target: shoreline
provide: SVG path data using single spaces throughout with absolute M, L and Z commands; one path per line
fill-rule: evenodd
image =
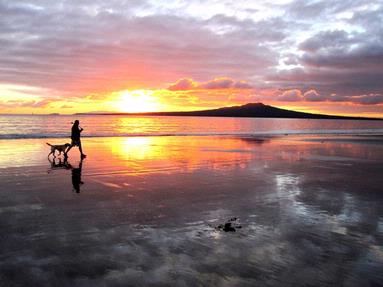
M 271 132 L 266 133 L 260 132 L 250 133 L 246 132 L 242 133 L 171 133 L 133 133 L 117 135 L 87 135 L 81 136 L 81 139 L 104 138 L 118 138 L 151 137 L 210 137 L 235 138 L 250 137 L 254 138 L 261 137 L 259 138 L 288 137 L 312 137 L 316 136 L 325 137 L 342 137 L 346 136 L 351 137 L 383 137 L 383 132 L 369 132 L 355 133 L 354 131 L 346 132 L 319 132 L 276 132 L 275 133 Z M 5 140 L 34 140 L 65 139 L 70 139 L 70 134 L 66 135 L 57 136 L 53 135 L 14 135 L 0 135 L 0 141 Z

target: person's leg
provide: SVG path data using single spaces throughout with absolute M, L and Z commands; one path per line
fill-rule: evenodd
M 64 153 L 64 156 L 68 156 L 67 155 L 69 151 L 74 145 L 72 143 Z
M 83 157 L 87 156 L 83 153 L 81 142 L 82 141 L 79 141 L 79 145 L 77 146 L 79 146 L 79 150 L 82 157 Z

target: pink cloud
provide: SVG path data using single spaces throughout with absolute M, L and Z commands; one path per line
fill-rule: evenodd
M 252 85 L 245 81 L 238 81 L 234 84 L 234 88 L 241 89 L 253 89 L 254 87 Z
M 307 101 L 314 102 L 325 101 L 326 99 L 326 97 L 319 94 L 315 89 L 312 89 L 307 91 L 303 94 L 303 98 Z
M 42 100 L 14 100 L 0 101 L 0 105 L 1 107 L 10 108 L 23 107 L 40 108 L 48 106 L 51 103 L 55 101 L 52 99 L 44 99 Z
M 300 90 L 296 89 L 290 89 L 292 90 L 287 90 L 285 91 L 281 94 L 277 96 L 277 100 L 280 101 L 293 102 L 302 101 L 303 99 L 302 93 Z
M 175 91 L 190 90 L 196 88 L 197 85 L 196 84 L 192 79 L 188 78 L 184 78 L 177 81 L 177 82 L 173 84 L 168 87 L 168 90 Z
M 221 77 L 223 78 L 216 78 L 207 82 L 203 83 L 199 85 L 199 88 L 204 89 L 228 89 L 233 87 L 235 82 L 231 79 L 226 77 Z
M 176 91 L 189 90 L 204 89 L 208 90 L 221 89 L 253 89 L 253 86 L 247 82 L 242 80 L 236 81 L 228 77 L 219 77 L 209 81 L 200 83 L 193 80 L 189 78 L 184 78 L 179 80 L 175 83 L 169 86 L 167 90 Z

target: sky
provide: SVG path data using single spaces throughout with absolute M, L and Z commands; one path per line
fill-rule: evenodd
M 102 111 L 135 112 L 185 110 L 197 110 L 257 102 L 300 111 L 345 115 L 383 117 L 383 2 L 379 0 L 307 1 L 297 0 L 255 1 L 245 0 L 227 1 L 203 0 L 171 1 L 145 0 L 33 0 L 0 0 L 0 113 L 70 113 Z

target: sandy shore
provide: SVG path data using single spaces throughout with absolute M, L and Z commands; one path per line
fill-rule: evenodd
M 288 136 L 267 138 L 180 137 L 89 138 L 82 141 L 88 157 L 81 163 L 78 150 L 72 149 L 68 161 L 58 158 L 48 161 L 46 155 L 50 152 L 44 142 L 64 143 L 58 139 L 0 140 L 0 286 L 377 286 L 383 283 L 383 138 L 342 136 L 335 137 L 305 136 Z M 224 232 L 221 227 L 229 221 L 235 232 Z

